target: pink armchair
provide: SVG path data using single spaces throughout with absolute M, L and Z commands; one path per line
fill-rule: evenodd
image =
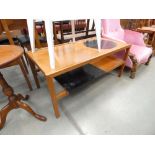
M 141 34 L 141 33 L 129 30 L 123 30 L 120 24 L 120 20 L 118 19 L 103 19 L 102 22 L 102 37 L 104 37 L 108 38 L 125 42 L 126 42 L 132 45 L 131 46 L 128 59 L 127 58 L 126 65 L 127 67 L 131 68 L 131 73 L 130 77 L 134 79 L 135 75 L 138 65 L 143 64 L 144 64 L 148 65 L 152 56 L 152 48 L 146 47 L 146 46 L 143 39 L 143 34 Z M 123 57 L 124 53 L 124 51 L 121 52 L 117 54 L 117 57 Z

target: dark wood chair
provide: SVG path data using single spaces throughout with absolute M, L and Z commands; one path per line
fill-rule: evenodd
M 61 43 L 70 42 L 68 41 L 72 40 L 71 34 L 72 35 L 71 25 L 71 21 L 56 21 L 58 22 L 54 22 L 55 36 L 55 40 L 56 40 Z M 89 19 L 85 20 L 81 19 L 83 20 L 75 20 L 75 36 L 76 34 L 75 39 L 77 40 L 84 39 L 90 37 L 92 37 L 96 35 L 94 27 L 95 27 L 94 21 L 91 29 L 88 27 L 90 27 L 89 24 L 90 26 L 90 21 Z

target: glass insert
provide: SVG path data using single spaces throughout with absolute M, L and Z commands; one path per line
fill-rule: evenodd
M 108 40 L 101 40 L 101 49 L 110 49 L 116 47 L 116 43 L 112 41 Z M 85 42 L 84 41 L 84 45 L 91 48 L 98 48 L 97 41 L 98 40 L 89 40 Z

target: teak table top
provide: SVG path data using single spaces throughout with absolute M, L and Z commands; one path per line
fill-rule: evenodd
M 44 48 L 40 49 L 35 52 L 30 52 L 32 51 L 27 52 L 27 53 L 29 57 L 42 71 L 45 75 L 45 76 L 49 76 L 49 75 L 54 77 L 58 75 L 62 74 L 66 72 L 77 68 L 96 60 L 97 59 L 102 58 L 117 52 L 121 50 L 122 49 L 128 48 L 131 46 L 128 44 L 123 42 L 117 41 L 113 41 L 117 44 L 116 45 L 114 48 L 108 49 L 101 49 L 101 52 L 98 51 L 98 49 L 92 48 L 90 48 L 84 45 L 84 42 L 87 40 L 93 40 L 96 38 L 94 37 L 92 38 L 86 39 L 78 41 L 77 41 L 74 43 L 67 43 L 59 45 L 57 45 L 54 47 L 55 53 L 55 69 L 51 69 L 50 64 L 48 50 L 48 48 Z
M 9 63 L 10 63 L 20 57 L 21 57 L 21 56 L 23 53 L 23 49 L 21 47 L 13 45 L 1 45 L 0 48 L 0 67 L 2 67 Z

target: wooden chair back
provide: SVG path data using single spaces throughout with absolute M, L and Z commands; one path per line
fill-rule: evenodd
M 55 23 L 54 21 L 54 30 L 55 30 L 54 32 L 55 40 L 57 40 L 56 42 L 58 42 L 57 35 L 59 31 L 61 36 L 60 42 L 63 43 L 67 41 L 63 38 L 65 38 L 65 35 L 70 35 L 71 33 L 71 21 L 67 21 L 69 20 L 65 21 L 60 21 Z M 85 38 L 89 37 L 89 33 L 90 31 L 94 31 L 95 29 L 95 28 L 94 20 L 91 28 L 89 28 L 90 20 L 91 19 L 84 20 L 86 19 L 82 19 L 80 20 L 75 20 L 75 32 L 76 34 L 80 33 L 84 33 L 87 34 L 83 37 Z M 58 26 L 59 23 L 59 28 Z M 82 40 L 82 37 L 81 38 Z

